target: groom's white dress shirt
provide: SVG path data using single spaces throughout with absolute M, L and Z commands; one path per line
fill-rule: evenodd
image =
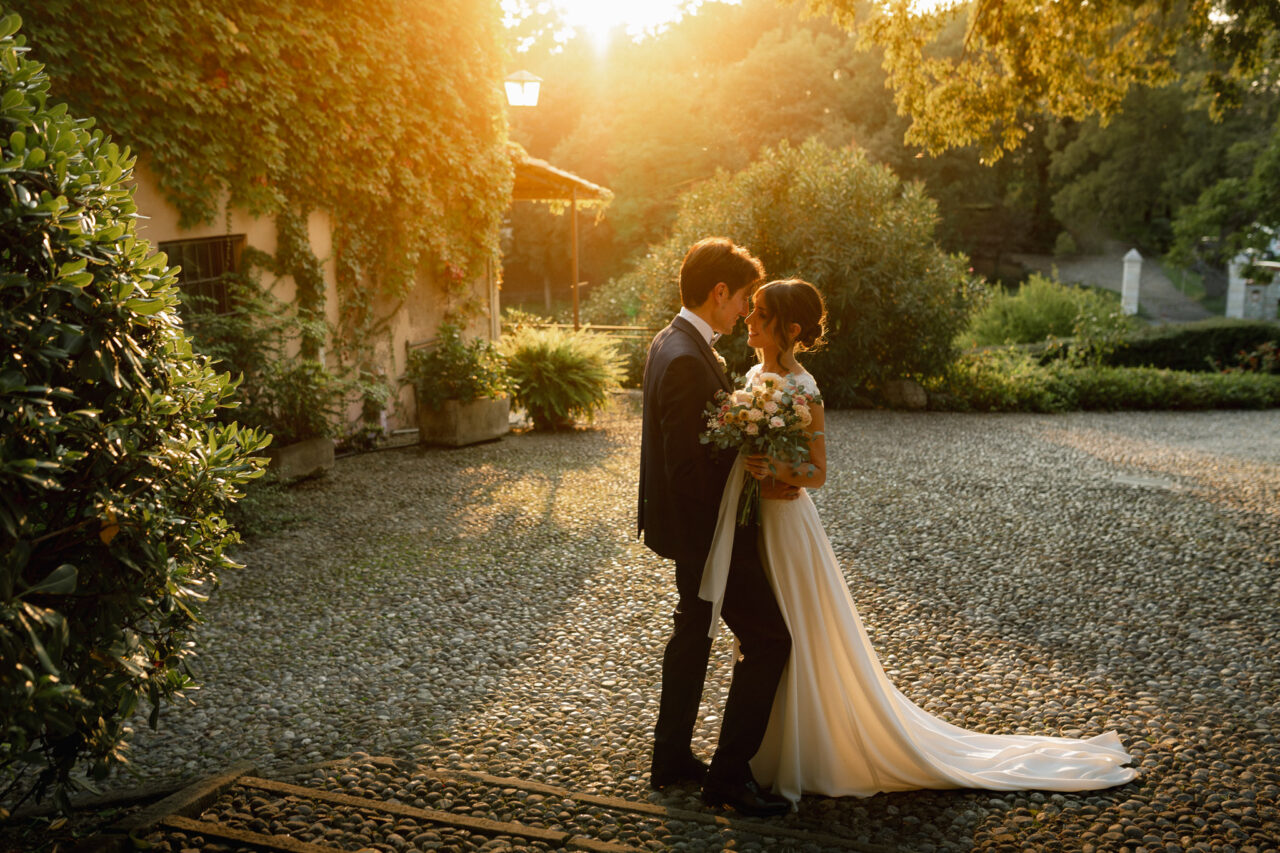
M 710 347 L 719 336 L 706 321 L 685 306 L 682 306 L 678 315 L 688 321 L 696 328 Z

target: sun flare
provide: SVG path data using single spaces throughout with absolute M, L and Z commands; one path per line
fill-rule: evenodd
M 627 37 L 635 39 L 657 31 L 681 18 L 684 14 L 693 14 L 701 3 L 687 0 L 549 0 L 556 7 L 567 26 L 583 31 L 596 46 L 602 48 L 607 45 L 614 31 L 621 28 Z M 727 0 L 734 4 L 738 0 Z

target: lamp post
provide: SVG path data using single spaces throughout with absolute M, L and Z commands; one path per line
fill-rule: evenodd
M 504 83 L 508 104 L 513 107 L 532 107 L 537 105 L 542 78 L 526 70 L 520 70 L 512 73 L 506 77 Z M 571 287 L 574 330 L 580 329 L 579 313 L 578 270 L 578 228 L 577 211 L 578 205 L 577 190 L 575 186 L 571 190 Z
M 515 107 L 522 106 L 533 107 L 537 105 L 542 78 L 524 70 L 511 73 L 504 82 L 507 99 L 510 106 Z
M 507 101 L 510 107 L 536 107 L 538 100 L 542 78 L 525 70 L 519 70 L 508 75 L 503 82 Z M 497 299 L 496 284 L 491 289 L 491 335 L 496 338 L 500 333 L 500 321 L 497 315 Z

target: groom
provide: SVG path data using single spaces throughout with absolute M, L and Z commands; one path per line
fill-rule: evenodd
M 707 238 L 694 245 L 684 257 L 679 278 L 682 310 L 654 339 L 649 349 L 644 376 L 639 511 L 639 529 L 647 546 L 659 555 L 674 560 L 679 601 L 663 661 L 663 683 L 649 784 L 657 790 L 678 783 L 701 783 L 704 802 L 756 817 L 787 814 L 790 803 L 757 787 L 748 765 L 763 739 L 776 689 L 792 643 L 756 549 L 756 528 L 738 529 L 721 615 L 739 641 L 741 658 L 735 665 L 716 752 L 709 768 L 691 753 L 691 742 L 709 659 L 711 605 L 697 596 L 715 528 L 719 504 L 733 458 L 727 453 L 716 459 L 698 439 L 706 420 L 704 409 L 718 391 L 733 388 L 710 344 L 717 335 L 728 333 L 748 311 L 751 294 L 765 276 L 761 263 L 746 250 L 723 238 Z M 795 498 L 799 492 L 792 486 L 762 483 L 763 498 Z

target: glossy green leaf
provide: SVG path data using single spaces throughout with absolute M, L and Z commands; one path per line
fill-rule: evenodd
M 51 594 L 64 595 L 75 591 L 78 575 L 78 569 L 72 564 L 62 564 L 51 572 L 45 579 L 24 591 L 23 595 L 36 594 Z

